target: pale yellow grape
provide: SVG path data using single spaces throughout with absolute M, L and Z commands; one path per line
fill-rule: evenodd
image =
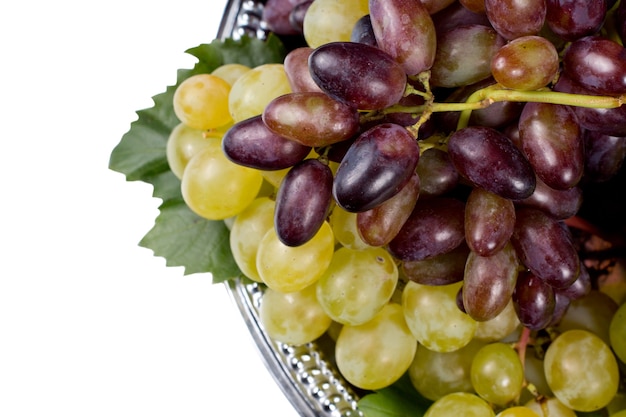
M 353 249 L 365 249 L 371 246 L 366 243 L 361 237 L 358 231 L 356 219 L 357 213 L 349 212 L 336 205 L 333 207 L 332 212 L 329 217 L 329 221 L 335 234 L 337 240 L 342 246 Z
M 181 179 L 184 169 L 191 158 L 202 149 L 211 145 L 211 142 L 216 140 L 220 142 L 227 129 L 221 128 L 210 131 L 205 131 L 191 128 L 183 123 L 180 123 L 173 129 L 168 138 L 166 149 L 166 157 L 171 170 L 177 178 Z
M 280 184 L 284 178 L 291 168 L 291 167 L 279 170 L 266 171 L 266 170 L 261 171 L 262 174 L 265 180 L 273 186 L 276 190 L 279 188 Z
M 305 40 L 310 47 L 315 48 L 327 43 L 338 41 L 349 41 L 351 35 L 352 29 L 358 20 L 369 13 L 368 0 L 315 0 L 308 9 L 303 22 L 303 29 Z
M 617 393 L 619 381 L 619 372 L 617 360 L 610 348 L 601 338 L 588 331 L 575 329 L 564 332 L 551 342 L 545 354 L 544 361 L 544 370 L 548 384 L 557 398 L 568 407 L 576 411 L 589 412 L 594 411 L 606 406 Z
M 435 401 L 428 409 L 423 417 L 451 417 L 456 416 L 461 417 L 495 417 L 495 413 L 488 403 L 483 399 L 472 393 L 467 393 L 460 392 L 449 394 Z
M 354 385 L 363 389 L 372 390 L 380 389 L 390 385 L 399 379 L 408 369 L 413 359 L 417 346 L 417 342 L 406 325 L 400 304 L 389 303 L 371 320 L 363 324 L 354 326 L 348 325 L 343 326 L 336 341 L 335 352 L 337 367 L 346 380 Z
M 609 328 L 609 336 L 610 344 L 616 355 L 622 362 L 626 364 L 626 301 L 618 309 L 611 320 Z
M 577 417 L 576 413 L 572 409 L 567 407 L 556 398 L 554 397 L 547 398 L 535 399 L 528 401 L 524 406 L 536 412 L 541 417 Z
M 474 339 L 465 346 L 452 352 L 437 352 L 427 349 L 422 345 L 418 345 L 414 360 L 409 369 L 408 373 L 413 386 L 424 397 L 433 401 L 453 392 L 474 392 L 470 376 L 471 363 L 476 353 L 485 343 Z
M 236 164 L 227 159 L 220 146 L 210 146 L 202 150 L 189 161 L 183 173 L 181 184 L 181 191 L 184 200 L 191 210 L 200 216 L 212 220 L 222 220 L 236 215 L 243 211 L 256 197 L 261 187 L 263 179 L 261 173 L 257 170 Z
M 475 334 L 474 335 L 475 338 L 486 342 L 494 342 L 500 340 L 509 335 L 519 328 L 520 323 L 511 300 L 510 299 L 504 310 L 490 320 L 478 322 Z
M 498 417 L 542 417 L 533 410 L 524 406 L 513 406 L 502 411 L 495 416 Z
M 267 231 L 259 244 L 256 260 L 257 269 L 262 280 L 267 286 L 277 291 L 286 292 L 292 292 L 299 291 L 316 282 L 324 272 L 330 263 L 334 252 L 334 238 L 332 230 L 328 222 L 324 222 L 316 234 L 308 242 L 296 247 L 287 246 L 280 241 L 274 227 Z
M 212 75 L 216 76 L 225 80 L 228 84 L 232 86 L 237 80 L 240 76 L 252 69 L 248 66 L 236 63 L 228 63 L 220 66 L 211 72 Z
M 612 417 L 626 417 L 626 409 L 622 410 L 610 415 Z
M 441 352 L 450 352 L 458 349 L 466 345 L 472 340 L 478 323 L 459 309 L 456 303 L 456 295 L 463 282 L 438 286 L 422 285 L 409 280 L 402 293 L 402 304 L 405 318 L 410 329 L 419 342 L 429 349 Z
M 264 236 L 274 225 L 274 217 L 275 201 L 266 196 L 255 199 L 244 211 L 235 217 L 231 230 L 229 238 L 230 246 L 233 258 L 243 274 L 254 281 L 262 282 L 256 266 L 256 257 L 259 243 Z
M 331 318 L 326 314 L 318 302 L 315 293 L 315 284 L 296 292 L 284 293 L 268 288 L 263 294 L 259 312 L 262 325 L 270 337 L 275 340 L 292 345 L 300 345 L 314 341 L 327 331 L 332 322 Z
M 361 324 L 371 319 L 389 302 L 398 282 L 398 269 L 394 260 L 385 249 L 372 247 L 367 249 L 358 250 L 341 247 L 334 253 L 331 263 L 317 283 L 317 297 L 321 306 L 332 319 L 340 323 L 354 325 Z
M 470 375 L 473 387 L 477 394 L 488 402 L 501 406 L 505 406 L 511 403 L 519 397 L 524 383 L 524 370 L 517 352 L 508 344 L 497 342 L 484 345 L 476 354 L 473 359 L 470 371 Z
M 291 92 L 291 88 L 286 75 L 283 64 L 264 64 L 253 68 L 240 76 L 232 86 L 228 99 L 228 107 L 231 117 L 236 122 L 240 122 L 254 116 L 261 115 L 268 103 L 277 97 Z
M 173 102 L 173 108 L 176 115 L 181 122 L 195 129 L 202 130 L 206 130 L 216 128 L 232 122 L 229 110 L 229 96 L 231 88 L 230 84 L 222 79 L 210 74 L 197 74 L 188 78 L 179 84 L 174 93 Z

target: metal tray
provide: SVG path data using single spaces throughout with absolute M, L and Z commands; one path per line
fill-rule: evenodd
M 259 315 L 259 311 L 263 290 L 261 285 L 236 279 L 226 283 L 232 299 L 239 309 L 257 347 L 264 364 L 286 396 L 302 417 L 326 416 L 331 417 L 343 417 L 364 416 L 357 406 L 358 396 L 353 388 L 343 378 L 337 370 L 333 360 L 334 343 L 327 335 L 314 342 L 299 346 L 293 346 L 274 341 L 263 330 Z M 237 39 L 247 35 L 263 39 L 268 35 L 268 28 L 262 20 L 264 1 L 240 0 L 228 0 L 218 32 L 219 39 L 229 37 Z

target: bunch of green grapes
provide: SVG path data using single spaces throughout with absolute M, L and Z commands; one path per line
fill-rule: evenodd
M 433 402 L 425 416 L 569 416 L 599 410 L 618 416 L 625 407 L 626 331 L 625 276 L 618 257 L 626 230 L 623 217 L 606 211 L 624 187 L 622 163 L 626 155 L 626 61 L 623 0 L 431 1 L 371 0 L 285 2 L 267 1 L 265 18 L 276 33 L 301 36 L 307 45 L 290 50 L 282 64 L 266 64 L 253 68 L 230 64 L 183 81 L 174 94 L 174 109 L 181 123 L 171 134 L 166 155 L 173 171 L 181 180 L 182 196 L 191 210 L 204 218 L 228 222 L 232 256 L 244 275 L 266 287 L 259 310 L 264 330 L 275 340 L 296 345 L 312 342 L 337 325 L 335 357 L 339 372 L 353 385 L 364 390 L 381 390 L 408 374 L 417 392 Z M 587 199 L 602 189 L 604 200 Z

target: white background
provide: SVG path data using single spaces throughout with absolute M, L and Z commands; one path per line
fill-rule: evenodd
M 3 3 L 0 7 L 0 94 L 2 126 L 0 133 L 0 241 L 0 415 L 4 417 L 33 416 L 95 417 L 102 416 L 130 417 L 252 415 L 270 413 L 278 417 L 297 415 L 264 366 L 240 315 L 223 285 L 213 285 L 208 274 L 184 276 L 182 269 L 165 267 L 165 261 L 137 244 L 152 226 L 160 200 L 151 197 L 152 188 L 142 183 L 127 183 L 122 174 L 107 170 L 110 152 L 136 118 L 135 111 L 152 106 L 151 97 L 175 81 L 177 68 L 190 68 L 196 60 L 183 51 L 214 39 L 225 2 L 216 0 L 180 0 L 173 2 L 134 0 L 99 2 L 41 0 Z

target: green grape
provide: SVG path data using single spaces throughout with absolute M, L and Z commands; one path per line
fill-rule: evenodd
M 256 197 L 261 187 L 263 180 L 260 171 L 235 164 L 226 158 L 219 145 L 212 142 L 212 146 L 208 146 L 191 158 L 184 171 L 181 182 L 181 191 L 184 200 L 191 210 L 200 216 L 212 220 L 222 220 L 236 215 L 243 211 Z
M 359 250 L 342 247 L 335 251 L 331 263 L 317 283 L 317 296 L 321 305 L 329 316 L 337 322 L 344 324 L 358 325 L 370 320 L 390 301 L 398 281 L 398 269 L 393 259 L 385 249 L 375 247 Z
M 251 70 L 251 68 L 245 65 L 234 63 L 226 64 L 220 66 L 211 72 L 212 75 L 216 76 L 225 80 L 228 84 L 232 86 L 239 77 L 245 73 Z
M 524 406 L 536 412 L 540 417 L 577 417 L 576 413 L 570 408 L 569 408 L 562 403 L 555 397 L 550 397 L 548 398 L 543 397 L 529 400 Z
M 264 64 L 251 69 L 240 76 L 232 86 L 228 99 L 228 108 L 231 116 L 235 123 L 240 122 L 254 116 L 261 115 L 266 107 L 274 98 L 291 92 L 291 88 L 286 75 L 283 64 L 276 64 Z
M 256 266 L 256 257 L 259 243 L 264 236 L 274 225 L 274 214 L 275 202 L 267 196 L 255 199 L 247 208 L 234 218 L 229 238 L 230 248 L 236 263 L 245 276 L 257 282 L 262 282 Z
M 412 384 L 419 393 L 426 398 L 434 401 L 453 392 L 462 392 L 475 393 L 470 378 L 471 364 L 475 354 L 485 343 L 474 339 L 465 346 L 452 352 L 436 352 L 428 349 L 419 344 L 414 359 L 408 371 Z
M 210 131 L 205 131 L 191 128 L 183 123 L 180 123 L 173 129 L 168 138 L 166 149 L 166 157 L 171 170 L 177 178 L 182 179 L 182 175 L 188 162 L 194 155 L 207 146 L 211 146 L 211 142 L 220 141 L 230 124 L 224 126 Z
M 463 282 L 437 286 L 422 285 L 409 280 L 402 293 L 402 305 L 406 321 L 411 331 L 419 342 L 429 349 L 440 352 L 450 352 L 458 349 L 466 345 L 472 340 L 478 323 L 459 309 L 456 302 L 457 294 Z
M 470 373 L 472 384 L 477 394 L 489 402 L 501 406 L 505 406 L 516 400 L 520 395 L 524 382 L 524 370 L 518 354 L 510 345 L 499 342 L 495 342 L 486 345 L 477 352 L 472 362 Z
M 503 311 L 490 320 L 478 322 L 474 338 L 487 342 L 495 342 L 500 340 L 513 333 L 517 329 L 519 328 L 520 323 L 515 310 L 512 300 L 509 300 Z
M 327 43 L 341 41 L 350 41 L 352 30 L 358 20 L 369 13 L 368 0 L 346 0 L 342 1 L 332 0 L 315 0 L 308 9 L 304 19 L 303 26 L 304 37 L 309 47 L 316 48 Z
M 458 392 L 444 396 L 433 403 L 428 409 L 423 417 L 449 417 L 453 416 L 474 417 L 495 417 L 495 413 L 489 404 L 483 399 L 472 393 L 466 393 Z
M 300 345 L 314 341 L 327 331 L 332 322 L 331 318 L 326 314 L 316 298 L 316 285 L 314 284 L 296 292 L 283 293 L 269 288 L 264 291 L 261 301 L 259 314 L 262 326 L 272 339 L 285 343 L 295 345 Z
M 514 407 L 507 408 L 498 413 L 495 417 L 542 417 L 536 412 L 528 407 L 522 406 L 512 406 Z
M 626 363 L 626 303 L 623 303 L 618 309 L 611 320 L 609 330 L 609 335 L 610 345 L 618 358 L 624 363 Z
M 610 323 L 612 318 L 616 313 L 619 307 L 617 303 L 607 294 L 593 288 L 587 295 L 571 302 L 567 310 L 562 318 L 558 323 L 557 328 L 560 332 L 564 332 L 568 330 L 579 329 L 590 331 L 602 339 L 605 343 L 610 345 Z
M 544 358 L 544 370 L 548 384 L 556 397 L 568 407 L 576 411 L 588 412 L 598 410 L 606 406 L 617 393 L 619 381 L 619 371 L 617 361 L 609 346 L 600 338 L 591 332 L 584 330 L 574 329 L 562 333 L 549 345 Z
M 350 212 L 336 205 L 335 204 L 330 215 L 329 220 L 337 240 L 342 246 L 353 249 L 365 249 L 370 247 L 361 237 L 358 231 L 357 218 L 357 214 Z
M 296 247 L 287 246 L 280 241 L 273 227 L 267 231 L 259 243 L 256 260 L 257 269 L 262 280 L 268 287 L 281 292 L 293 292 L 301 290 L 317 281 L 322 275 L 330 264 L 334 250 L 334 238 L 332 230 L 328 222 L 324 222 L 316 234 L 308 242 Z
M 400 378 L 408 369 L 414 357 L 417 347 L 417 343 L 407 326 L 404 319 L 401 306 L 394 303 L 388 303 L 372 320 L 356 326 L 344 325 L 340 332 L 335 345 L 335 356 L 338 369 L 348 382 L 359 388 L 370 390 L 376 390 L 389 386 Z
M 231 123 L 232 119 L 229 112 L 229 96 L 231 87 L 227 82 L 220 78 L 209 74 L 196 74 L 186 79 L 178 85 L 174 93 L 173 100 L 173 106 L 174 112 L 180 121 L 192 128 L 200 130 L 206 130 L 216 128 Z
M 622 410 L 621 410 L 615 413 L 610 415 L 612 417 L 626 417 L 626 409 Z

